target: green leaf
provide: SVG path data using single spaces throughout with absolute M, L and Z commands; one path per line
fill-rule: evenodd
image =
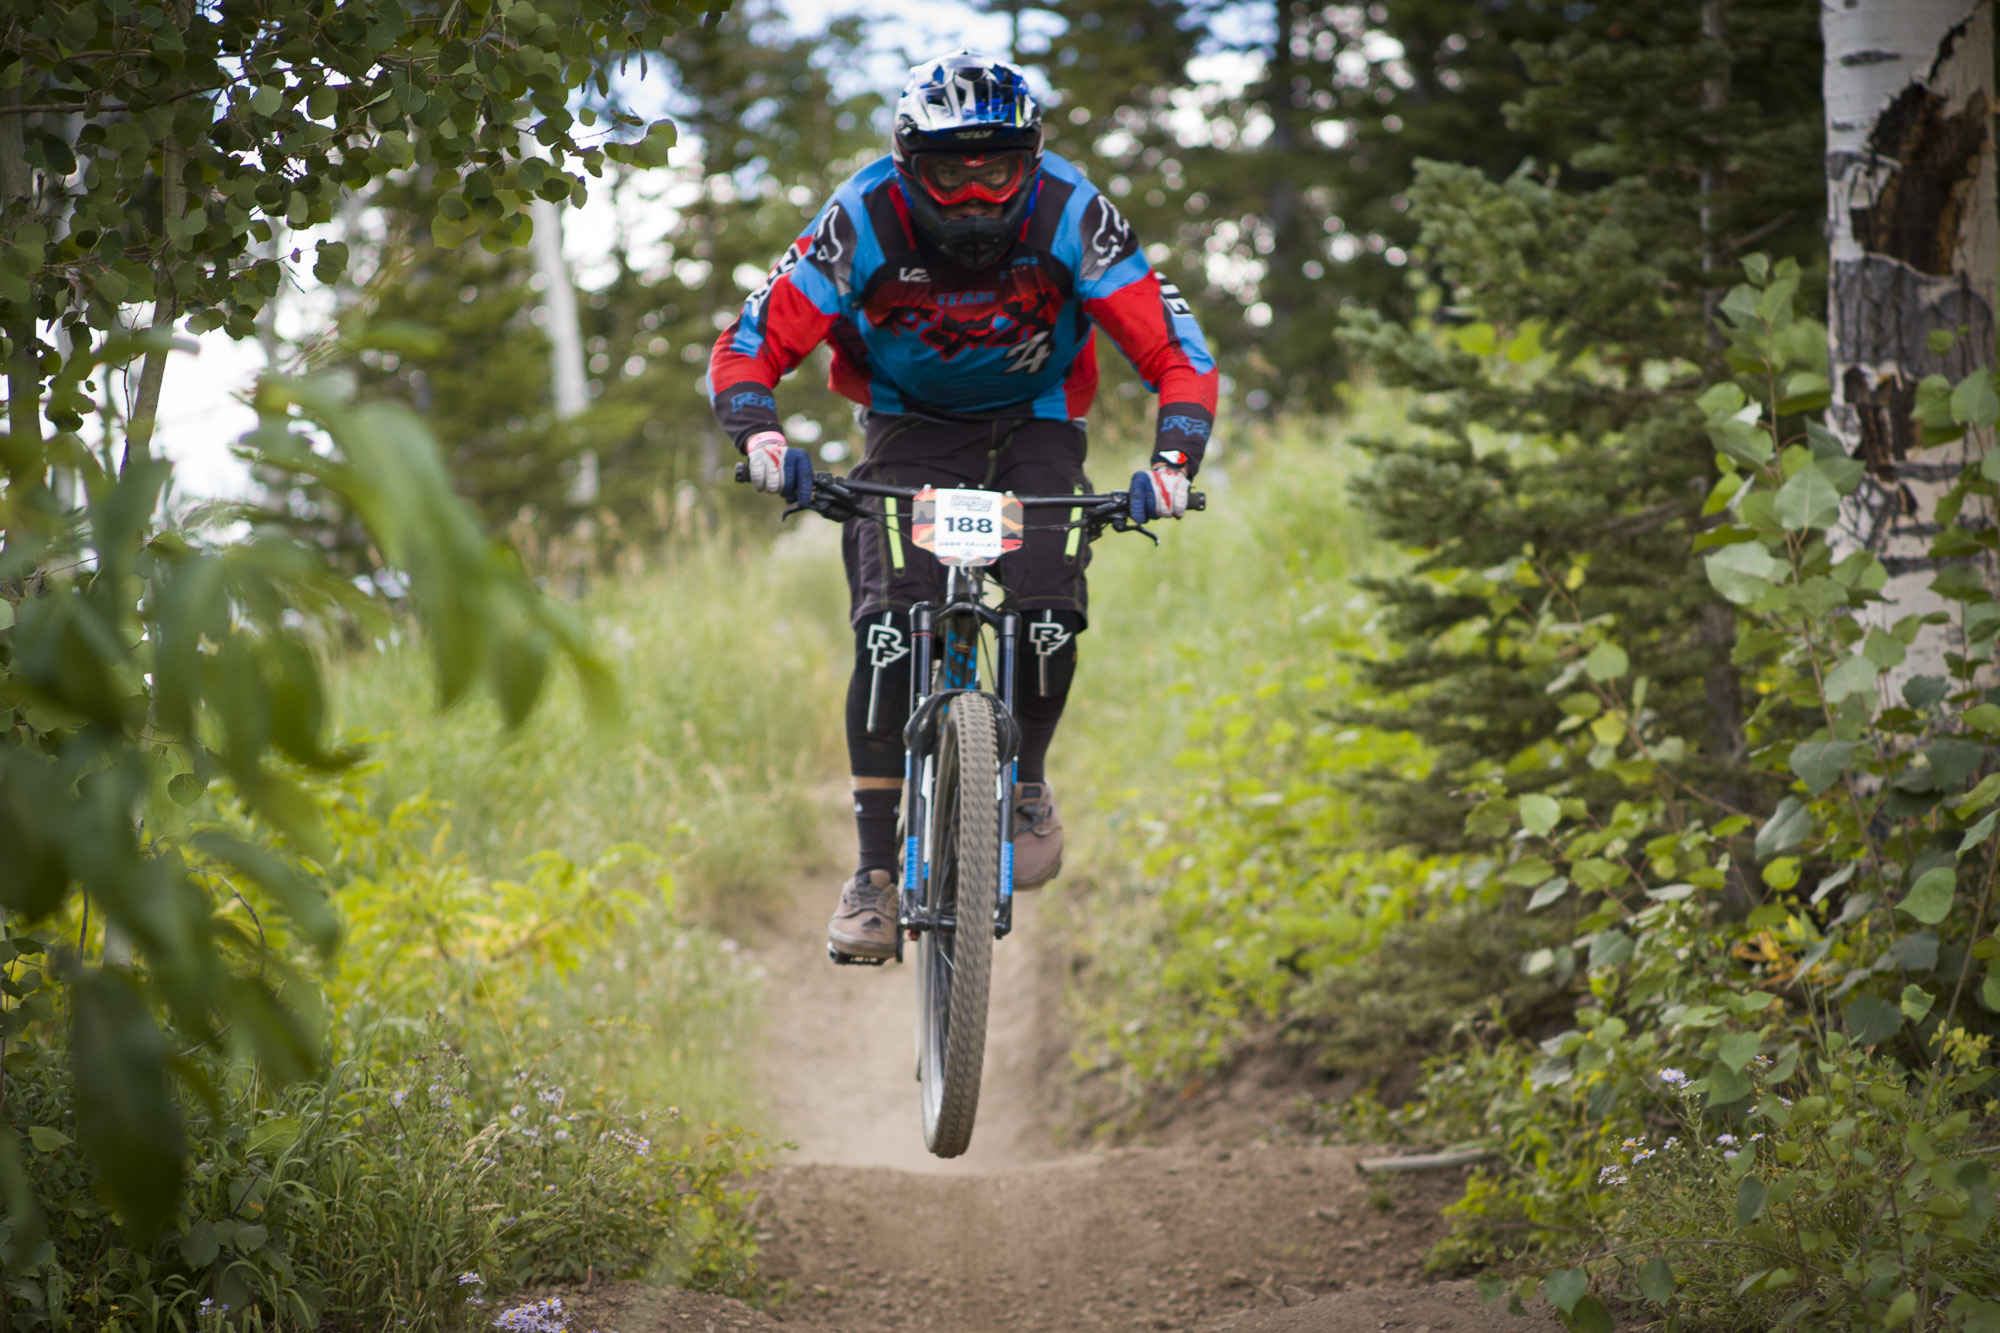
M 1992 735 L 2000 735 L 2000 705 L 1989 703 L 1983 703 L 1965 712 L 1962 719 L 1966 726 L 1983 734 Z
M 1841 777 L 1858 744 L 1852 741 L 1804 742 L 1794 747 L 1789 762 L 1790 770 L 1805 782 L 1810 792 L 1815 795 L 1822 793 Z
M 1581 1269 L 1568 1269 L 1552 1273 L 1545 1277 L 1542 1284 L 1542 1296 L 1553 1306 L 1567 1316 L 1588 1291 L 1588 1281 L 1586 1274 Z
M 1935 1003 L 1934 997 L 1917 985 L 1911 984 L 1906 986 L 1902 994 L 1899 1007 L 1906 1018 L 1913 1023 L 1920 1023 L 1928 1015 Z
M 1776 559 L 1758 541 L 1734 543 L 1704 556 L 1704 567 L 1711 584 L 1728 600 L 1739 605 L 1746 605 L 1765 595 L 1773 582 L 1782 578 L 1788 571 L 1788 564 Z
M 1981 429 L 1991 426 L 2000 418 L 2000 396 L 1996 396 L 1990 371 L 1981 368 L 1968 375 L 1954 387 L 1949 402 L 1952 418 L 1959 423 Z
M 1748 1076 L 1718 1061 L 1711 1064 L 1705 1076 L 1710 1103 L 1714 1106 L 1727 1106 L 1743 1100 L 1753 1091 L 1753 1085 Z
M 1547 860 L 1537 856 L 1527 856 L 1511 866 L 1503 877 L 1506 882 L 1524 887 L 1532 887 L 1542 884 L 1554 875 L 1554 869 Z
M 1609 1312 L 1595 1295 L 1585 1294 L 1576 1304 L 1565 1320 L 1566 1327 L 1574 1333 L 1614 1333 L 1615 1325 Z
M 1810 808 L 1796 798 L 1788 796 L 1782 799 L 1770 819 L 1760 828 L 1755 840 L 1755 854 L 1761 861 L 1790 852 L 1803 844 L 1813 831 L 1814 823 Z
M 1775 502 L 1778 517 L 1788 531 L 1829 527 L 1838 519 L 1840 496 L 1833 482 L 1816 462 L 1809 462 L 1792 475 L 1778 491 Z
M 182 773 L 174 776 L 168 783 L 168 795 L 178 806 L 187 807 L 193 805 L 205 793 L 207 785 L 205 780 L 192 773 Z
M 190 1267 L 198 1270 L 207 1268 L 219 1255 L 220 1245 L 215 1226 L 208 1219 L 199 1219 L 192 1224 L 180 1241 L 180 1249 L 184 1260 Z
M 1849 1036 L 1857 1045 L 1868 1046 L 1879 1044 L 1897 1031 L 1904 1019 L 1899 1007 L 1873 995 L 1862 995 L 1851 1001 L 1844 1010 L 1844 1021 Z
M 1947 866 L 1940 866 L 1925 872 L 1897 905 L 1897 909 L 1926 925 L 1936 925 L 1945 920 L 1952 907 L 1956 883 L 1955 870 Z
M 1585 659 L 1585 670 L 1591 680 L 1600 682 L 1621 678 L 1629 670 L 1629 657 L 1619 645 L 1607 641 L 1598 645 Z
M 1536 889 L 1527 906 L 1528 912 L 1536 911 L 1562 898 L 1572 885 L 1567 878 L 1558 877 L 1548 881 Z
M 169 1049 L 137 987 L 124 974 L 87 970 L 75 978 L 69 991 L 72 1018 L 70 1052 L 78 1142 L 99 1173 L 99 1190 L 123 1216 L 126 1229 L 147 1244 L 172 1214 L 181 1186 L 185 1149 L 179 1106 L 168 1084 Z
M 1989 974 L 1984 980 L 1980 992 L 1981 1003 L 1991 1012 L 2000 1013 L 2000 971 Z
M 245 1141 L 245 1151 L 252 1154 L 265 1153 L 281 1153 L 296 1143 L 301 1131 L 301 1123 L 294 1117 L 275 1117 L 260 1123 L 250 1132 Z
M 257 115 L 269 118 L 278 112 L 282 104 L 282 94 L 279 87 L 267 84 L 256 89 L 250 99 L 250 106 Z
M 1871 628 L 1865 637 L 1862 653 L 1881 670 L 1888 670 L 1903 663 L 1907 655 L 1904 645 L 1896 637 L 1877 628 Z
M 1872 691 L 1879 674 L 1876 664 L 1864 656 L 1856 654 L 1842 658 L 1826 675 L 1824 685 L 1824 696 L 1829 703 L 1837 703 L 1852 695 Z
M 1882 1317 L 1882 1325 L 1886 1328 L 1897 1328 L 1908 1322 L 1914 1316 L 1917 1306 L 1917 1297 L 1913 1290 L 1905 1290 L 1895 1297 Z
M 2000 799 L 2000 772 L 1983 778 L 1963 799 L 1957 808 L 1961 816 L 1972 814 L 1992 804 L 1996 799 Z
M 1736 1222 L 1739 1229 L 1746 1227 L 1763 1213 L 1768 1194 L 1767 1185 L 1755 1175 L 1746 1175 L 1739 1184 L 1735 1210 Z
M 1675 1299 L 1675 1270 L 1664 1257 L 1655 1257 L 1641 1269 L 1638 1280 L 1641 1294 L 1654 1304 L 1665 1307 Z
M 1547 836 L 1561 820 L 1561 809 L 1559 803 L 1553 798 L 1543 794 L 1528 794 L 1519 799 L 1519 812 L 1522 823 L 1529 831 L 1537 836 Z
M 1757 1055 L 1762 1045 L 1761 1035 L 1753 1032 L 1738 1032 L 1724 1037 L 1719 1044 L 1717 1059 L 1729 1068 L 1739 1072 Z
M 1747 399 L 1743 390 L 1735 383 L 1724 380 L 1712 385 L 1697 398 L 1696 403 L 1710 419 L 1732 417 L 1745 406 Z
M 1768 432 L 1749 422 L 1733 417 L 1719 421 L 1711 420 L 1705 427 L 1717 452 L 1749 467 L 1760 467 L 1770 462 L 1775 455 L 1775 448 Z
M 28 1137 L 36 1149 L 43 1152 L 52 1152 L 71 1145 L 72 1141 L 68 1136 L 52 1128 L 37 1126 L 28 1129 Z

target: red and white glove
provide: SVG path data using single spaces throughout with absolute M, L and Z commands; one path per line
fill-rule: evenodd
M 1189 493 L 1189 480 L 1182 469 L 1164 464 L 1155 464 L 1146 475 L 1153 488 L 1153 508 L 1158 515 L 1178 519 L 1185 515 Z
M 751 436 L 745 446 L 749 480 L 756 490 L 776 494 L 781 492 L 784 478 L 784 462 L 788 446 L 786 438 L 780 431 L 766 430 Z

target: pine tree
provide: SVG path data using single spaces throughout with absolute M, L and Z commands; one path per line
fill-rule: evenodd
M 1170 244 L 1167 271 L 1194 301 L 1234 375 L 1254 385 L 1252 403 L 1328 405 L 1346 357 L 1334 337 L 1339 308 L 1357 303 L 1405 316 L 1413 312 L 1404 272 L 1418 235 L 1406 192 L 1418 157 L 1459 162 L 1502 176 L 1530 155 L 1547 156 L 1568 135 L 1512 126 L 1501 109 L 1527 85 L 1516 42 L 1549 39 L 1574 26 L 1558 5 L 1481 5 L 1464 0 L 1392 0 L 1374 5 L 1318 7 L 1282 0 L 1262 12 L 1231 10 L 1231 26 L 1266 30 L 1250 40 L 1225 40 L 1204 8 L 1177 0 L 1060 0 L 1050 7 L 1070 25 L 1048 52 L 1048 75 L 1062 98 L 1052 146 L 1079 159 L 1131 215 L 1140 234 Z M 1195 83 L 1189 63 L 1202 54 L 1235 54 L 1258 62 L 1262 74 L 1235 97 Z
M 1345 335 L 1387 382 L 1419 391 L 1423 443 L 1374 445 L 1379 461 L 1355 490 L 1377 533 L 1420 556 L 1409 573 L 1373 582 L 1398 654 L 1368 671 L 1377 685 L 1399 693 L 1393 720 L 1436 747 L 1440 760 L 1426 781 L 1375 784 L 1385 837 L 1434 847 L 1459 843 L 1465 783 L 1482 774 L 1528 790 L 1578 775 L 1536 764 L 1532 747 L 1564 721 L 1546 663 L 1524 657 L 1493 625 L 1495 586 L 1477 573 L 1504 568 L 1530 550 L 1543 571 L 1581 570 L 1576 597 L 1583 617 L 1615 616 L 1650 689 L 1647 705 L 1717 767 L 1740 760 L 1742 701 L 1731 659 L 1734 623 L 1691 555 L 1714 451 L 1692 399 L 1725 368 L 1707 317 L 1716 292 L 1738 279 L 1737 261 L 1753 247 L 1814 259 L 1820 252 L 1819 64 L 1814 15 L 1779 0 L 1737 0 L 1717 37 L 1712 4 L 1605 3 L 1549 44 L 1522 48 L 1533 83 L 1510 113 L 1522 130 L 1576 143 L 1564 160 L 1495 180 L 1470 167 L 1425 163 L 1410 194 L 1423 248 L 1441 261 L 1429 318 L 1402 326 L 1372 311 L 1351 314 Z M 1438 324 L 1447 312 L 1466 322 L 1448 332 Z M 1535 597 L 1533 568 L 1516 593 Z

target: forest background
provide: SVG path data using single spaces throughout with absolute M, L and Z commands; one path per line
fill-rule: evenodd
M 1051 143 L 1107 188 L 1201 317 L 1229 377 L 1222 446 L 1203 480 L 1243 514 L 1196 535 L 1165 585 L 1107 557 L 1105 577 L 1137 609 L 1179 593 L 1171 629 L 1107 613 L 1058 780 L 1091 795 L 1098 851 L 1066 906 L 1082 1126 L 1141 1135 L 1180 1100 L 1276 1047 L 1400 1091 L 1298 1110 L 1314 1131 L 1488 1150 L 1436 1263 L 1508 1273 L 1492 1290 L 1598 1329 L 1620 1305 L 1702 1326 L 1994 1326 L 1991 1051 L 2000 1005 L 1992 930 L 1991 642 L 1991 322 L 1935 326 L 1895 412 L 1940 463 L 1920 561 L 1890 567 L 1830 535 L 1853 505 L 1930 463 L 1854 450 L 1827 367 L 1825 56 L 1816 12 L 1791 2 L 1201 6 L 1123 1 L 998 9 L 1049 95 Z M 265 438 L 250 507 L 177 511 L 131 565 L 106 560 L 118 412 L 52 394 L 48 420 L 107 461 L 9 464 L 10 744 L 47 757 L 88 732 L 86 699 L 51 685 L 50 589 L 178 579 L 189 551 L 317 551 L 346 581 L 320 587 L 312 724 L 368 733 L 376 768 L 279 724 L 264 741 L 319 814 L 307 821 L 227 744 L 193 742 L 131 781 L 158 785 L 144 857 L 182 857 L 238 990 L 197 1002 L 77 896 L 8 899 L 8 1305 L 25 1327 L 110 1308 L 188 1326 L 245 1311 L 448 1325 L 486 1295 L 598 1265 L 755 1293 L 754 1241 L 733 1183 L 745 1138 L 639 1121 L 669 1099 L 729 1122 L 744 974 L 720 931 L 801 850 L 801 826 L 839 671 L 828 561 L 751 519 L 699 386 L 707 345 L 835 182 L 880 151 L 886 97 L 845 77 L 895 31 L 852 18 L 807 35 L 752 6 L 623 39 L 666 73 L 668 113 L 697 161 L 665 169 L 643 140 L 589 170 L 661 244 L 620 246 L 579 288 L 571 369 L 550 352 L 562 296 L 524 221 L 571 190 L 439 166 L 452 137 L 417 95 L 366 107 L 379 158 L 351 204 L 312 191 L 257 199 L 274 276 L 291 237 L 309 236 L 326 319 L 282 340 L 267 299 L 205 292 L 207 325 L 264 341 L 286 382 L 259 409 L 312 414 L 342 471 Z M 386 423 L 423 420 L 458 498 L 597 630 L 502 578 L 483 586 L 522 636 L 450 653 L 448 609 L 409 524 L 397 543 L 363 475 Z M 516 743 L 487 754 L 493 714 L 424 715 L 426 653 L 453 693 L 484 679 L 507 722 L 521 723 L 544 680 L 526 642 L 574 661 L 584 697 L 619 662 L 635 749 L 593 759 L 568 685 Z M 144 1222 L 152 1158 L 78 1154 L 153 1125 L 92 1123 L 95 1057 L 157 1068 L 187 1134 L 169 1205 Z M 790 433 L 837 466 L 853 427 L 813 363 L 786 385 Z M 1111 466 L 1143 457 L 1150 405 L 1127 369 L 1111 366 L 1097 427 Z M 274 662 L 301 631 L 266 595 L 293 567 L 252 562 L 231 586 Z M 21 539 L 29 491 L 82 518 L 78 577 Z M 749 634 L 796 669 L 752 694 L 728 655 Z M 144 188 L 175 138 L 103 135 Z M 32 112 L 26 161 L 61 179 L 59 112 Z M 514 6 L 493 19 L 526 46 L 570 11 Z M 145 1004 L 194 1054 L 126 1046 Z M 38 365 L 90 374 L 81 317 Z M 1914 570 L 1941 591 L 1908 615 L 1881 591 Z M 28 768 L 9 768 L 13 832 L 31 845 Z M 468 579 L 487 549 L 463 536 L 433 567 Z M 1139 708 L 1167 721 L 1145 748 L 1120 744 Z M 323 886 L 347 940 L 327 969 Z M 620 935 L 673 965 L 636 976 Z M 36 344 L 13 311 L 10 357 Z

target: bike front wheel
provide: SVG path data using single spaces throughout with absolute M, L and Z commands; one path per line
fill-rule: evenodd
M 919 1067 L 926 1147 L 941 1158 L 961 1155 L 970 1145 L 981 1084 L 1000 869 L 997 728 L 994 700 L 982 694 L 970 693 L 954 697 L 940 726 L 932 801 L 929 889 L 926 904 L 936 916 L 955 924 L 923 931 L 917 947 Z

